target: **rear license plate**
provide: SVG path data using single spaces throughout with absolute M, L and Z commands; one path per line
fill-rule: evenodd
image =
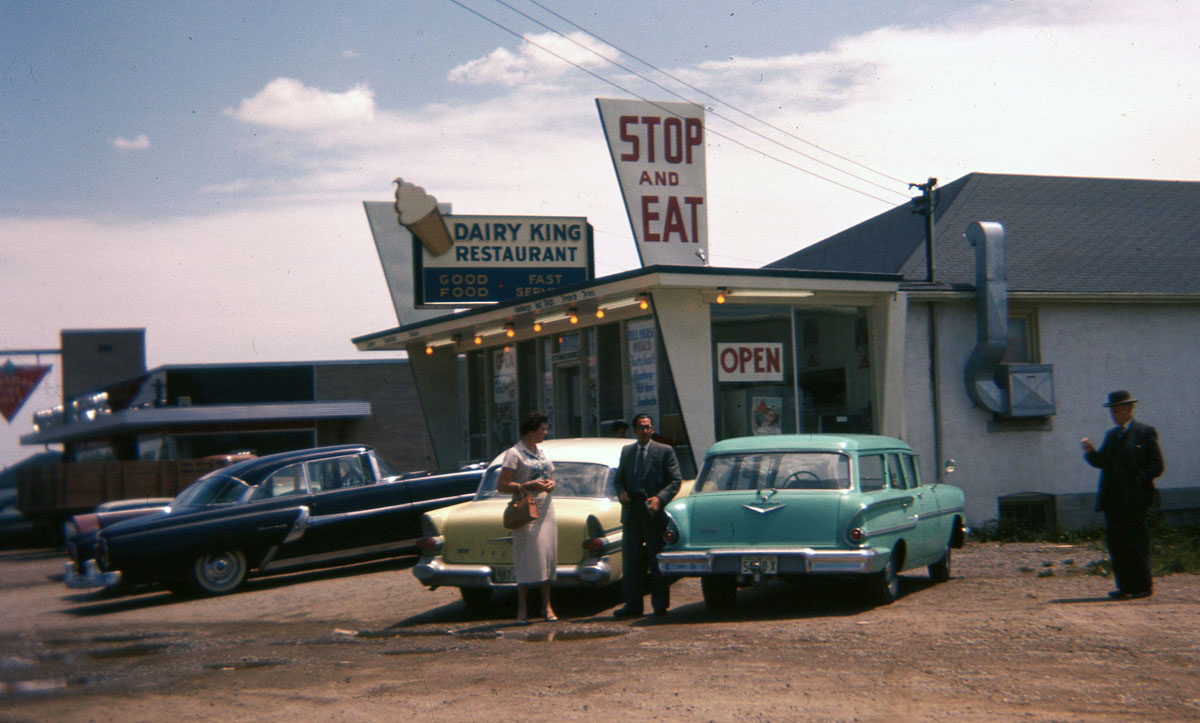
M 742 574 L 753 574 L 757 573 L 770 574 L 777 574 L 777 556 L 742 556 L 740 568 Z
M 515 582 L 514 568 L 510 565 L 497 565 L 492 567 L 492 581 L 495 583 L 511 583 Z

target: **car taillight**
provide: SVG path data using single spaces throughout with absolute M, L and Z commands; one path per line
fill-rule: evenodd
M 861 542 L 865 537 L 865 531 L 861 528 L 857 527 L 852 529 L 848 533 L 848 537 L 852 542 L 857 543 Z
M 603 550 L 607 543 L 606 538 L 600 537 L 591 537 L 584 540 L 582 547 L 589 552 L 599 552 Z
M 419 550 L 427 552 L 435 551 L 440 549 L 442 545 L 442 537 L 422 537 L 417 540 L 416 546 Z
M 681 540 L 680 528 L 674 517 L 668 512 L 666 514 L 667 522 L 664 530 L 663 537 L 664 544 L 669 546 L 677 543 Z

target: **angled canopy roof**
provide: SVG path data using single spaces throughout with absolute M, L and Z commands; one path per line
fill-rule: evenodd
M 1007 276 L 1009 291 L 1087 294 L 1132 293 L 1173 295 L 1200 293 L 1200 182 L 1161 181 L 972 173 L 939 188 L 935 213 L 935 281 L 954 286 L 974 287 L 974 251 L 962 234 L 973 221 L 997 221 L 1006 230 Z M 898 273 L 907 281 L 926 281 L 925 220 L 909 202 L 768 265 L 763 268 Z

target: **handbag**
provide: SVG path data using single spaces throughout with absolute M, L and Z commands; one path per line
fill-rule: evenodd
M 537 502 L 532 496 L 519 493 L 514 493 L 513 499 L 504 507 L 503 518 L 503 526 L 507 529 L 516 529 L 525 525 L 538 518 L 539 514 Z

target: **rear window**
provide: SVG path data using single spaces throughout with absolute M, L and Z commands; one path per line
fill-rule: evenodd
M 825 490 L 848 489 L 850 485 L 849 460 L 844 454 L 829 452 L 769 452 L 765 453 L 724 455 L 708 458 L 695 486 L 694 493 L 765 489 L 792 489 Z
M 572 462 L 562 462 L 554 460 L 554 478 L 556 485 L 553 495 L 559 497 L 615 498 L 615 470 L 605 464 Z M 496 488 L 500 467 L 496 465 L 489 468 L 483 477 L 475 500 L 499 497 L 510 497 L 508 493 L 499 493 Z

